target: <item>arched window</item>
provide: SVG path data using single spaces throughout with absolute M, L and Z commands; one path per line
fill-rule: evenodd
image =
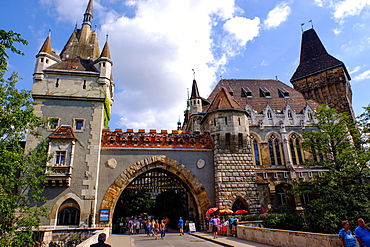
M 58 225 L 79 225 L 80 219 L 80 208 L 78 204 L 75 200 L 71 199 L 68 199 L 61 205 L 58 213 L 57 224 Z
M 290 110 L 288 110 L 287 114 L 289 119 L 292 119 L 292 111 Z
M 260 149 L 259 144 L 256 139 L 252 136 L 251 135 L 251 139 L 250 137 L 252 151 L 254 163 L 256 166 L 260 166 L 261 165 L 260 154 Z
M 249 211 L 248 206 L 243 202 L 241 201 L 243 200 L 238 199 L 233 203 L 232 208 L 232 209 L 234 212 L 238 210 L 245 210 Z
M 285 189 L 279 188 L 277 190 L 276 188 L 276 193 L 277 205 L 279 206 L 286 205 L 287 203 L 286 194 L 284 190 Z
M 302 151 L 300 147 L 300 141 L 296 134 L 292 134 L 289 140 L 289 149 L 291 158 L 294 165 L 299 165 L 303 163 L 303 160 Z
M 267 115 L 268 118 L 271 119 L 272 119 L 272 114 L 271 110 L 268 110 Z
M 277 138 L 273 135 L 272 134 L 268 142 L 269 152 L 270 158 L 270 162 L 272 166 L 281 165 L 283 164 L 282 155 L 281 157 L 282 149 L 281 145 Z

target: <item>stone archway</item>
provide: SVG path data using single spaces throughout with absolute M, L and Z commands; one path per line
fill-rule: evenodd
M 210 206 L 210 201 L 207 193 L 204 187 L 194 173 L 188 169 L 182 164 L 175 160 L 169 158 L 163 155 L 156 156 L 153 156 L 136 162 L 120 174 L 107 190 L 102 201 L 100 208 L 102 210 L 109 210 L 110 214 L 109 221 L 106 225 L 111 225 L 115 206 L 120 195 L 125 188 L 137 177 L 141 174 L 154 169 L 163 169 L 177 176 L 189 189 L 195 201 L 197 214 L 200 216 L 199 222 L 204 222 L 204 215 Z

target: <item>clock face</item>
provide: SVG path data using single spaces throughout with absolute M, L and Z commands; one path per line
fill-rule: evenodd
M 199 159 L 197 162 L 197 167 L 200 169 L 204 167 L 205 165 L 205 161 L 203 159 Z

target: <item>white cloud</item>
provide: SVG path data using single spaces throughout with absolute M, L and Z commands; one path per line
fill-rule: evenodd
M 370 79 L 370 70 L 368 70 L 358 75 L 353 78 L 352 77 L 352 81 L 361 81 L 365 80 Z
M 345 18 L 349 16 L 359 15 L 363 9 L 369 6 L 370 6 L 370 0 L 345 0 L 336 4 L 334 8 L 335 8 L 334 17 L 337 19 L 341 19 Z
M 235 37 L 238 42 L 240 46 L 245 46 L 247 42 L 253 40 L 254 37 L 258 36 L 260 27 L 259 24 L 260 24 L 260 20 L 257 16 L 252 20 L 247 18 L 241 17 L 234 17 L 234 18 L 227 20 L 225 24 L 223 25 L 223 29 Z
M 288 3 L 283 2 L 279 4 L 276 7 L 268 13 L 267 18 L 264 22 L 264 27 L 267 29 L 275 28 L 279 26 L 282 23 L 286 21 L 291 12 L 291 8 L 288 5 Z
M 234 13 L 237 9 L 232 0 L 221 0 L 183 1 L 159 0 L 157 1 L 137 1 L 135 16 L 131 18 L 121 16 L 113 19 L 114 15 L 107 19 L 99 32 L 103 34 L 108 32 L 110 36 L 109 41 L 113 60 L 115 64 L 113 68 L 114 76 L 117 87 L 113 109 L 113 113 L 119 116 L 119 126 L 125 126 L 129 128 L 160 129 L 176 129 L 176 124 L 178 117 L 183 118 L 183 112 L 186 108 L 187 88 L 191 89 L 193 76 L 192 69 L 196 72 L 196 78 L 201 96 L 207 97 L 213 84 L 218 80 L 218 76 L 222 73 L 231 56 L 237 54 L 224 50 L 219 57 L 212 53 L 215 46 L 226 49 L 223 45 L 214 43 L 219 40 L 212 36 L 215 27 L 214 23 L 222 23 L 233 18 Z M 230 31 L 241 44 L 229 47 L 235 50 L 253 37 L 247 35 L 249 30 L 241 32 L 236 23 Z M 243 21 L 240 25 L 249 28 Z M 223 38 L 218 41 L 225 41 Z
M 361 66 L 357 66 L 351 71 L 349 71 L 349 74 L 352 74 L 358 72 L 361 68 Z

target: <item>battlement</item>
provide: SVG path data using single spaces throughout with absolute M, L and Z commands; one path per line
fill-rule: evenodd
M 156 130 L 150 130 L 148 134 L 144 129 L 139 129 L 137 133 L 132 129 L 127 129 L 125 133 L 121 129 L 117 129 L 113 132 L 108 129 L 103 129 L 102 138 L 102 147 L 124 147 L 153 148 L 167 148 L 200 149 L 213 149 L 213 146 L 211 138 L 209 134 L 189 134 L 188 132 L 179 130 L 172 130 L 170 134 L 167 130 L 162 130 L 158 134 Z

